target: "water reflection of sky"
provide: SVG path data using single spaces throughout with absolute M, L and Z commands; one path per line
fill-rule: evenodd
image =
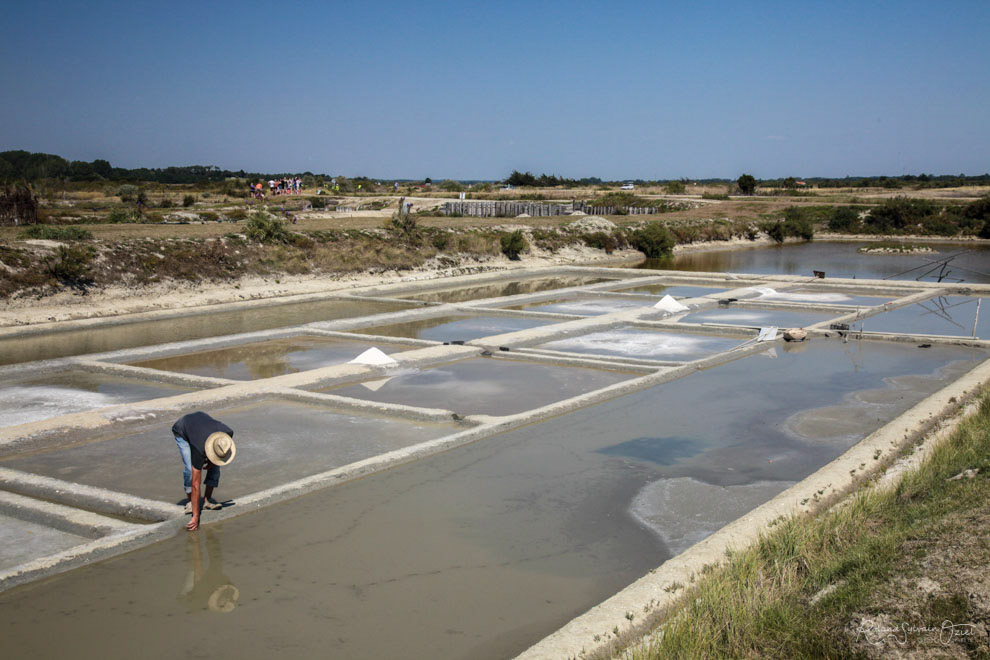
M 920 303 L 896 309 L 863 320 L 865 330 L 971 337 L 973 334 L 982 339 L 990 339 L 990 305 L 987 298 L 955 296 L 944 297 L 940 296 Z M 980 315 L 977 320 L 977 309 Z
M 810 243 L 791 244 L 726 251 L 681 254 L 670 258 L 641 264 L 641 268 L 668 269 L 692 271 L 803 275 L 813 277 L 813 270 L 824 271 L 827 277 L 871 279 L 884 279 L 938 281 L 939 270 L 926 274 L 933 266 L 929 262 L 956 255 L 947 270 L 947 282 L 990 283 L 990 247 L 965 244 L 932 243 L 935 253 L 913 254 L 861 254 L 857 249 L 868 243 L 815 241 Z

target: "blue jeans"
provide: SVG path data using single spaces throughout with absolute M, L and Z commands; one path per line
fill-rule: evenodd
M 184 468 L 183 475 L 184 488 L 187 495 L 191 493 L 192 479 L 192 471 L 191 450 L 188 442 L 180 436 L 175 436 L 176 441 Z M 209 463 L 207 470 L 207 475 L 205 481 L 205 485 L 209 487 L 218 487 L 220 476 L 220 467 Z

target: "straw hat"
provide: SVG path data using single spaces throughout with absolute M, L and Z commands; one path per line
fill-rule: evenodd
M 220 466 L 226 465 L 232 461 L 236 454 L 236 448 L 231 437 L 225 433 L 221 432 L 214 432 L 206 439 L 205 446 L 205 453 L 208 460 L 215 465 Z
M 209 596 L 207 604 L 209 610 L 221 613 L 228 613 L 235 609 L 237 601 L 239 597 L 239 590 L 233 584 L 226 584 L 219 587 Z

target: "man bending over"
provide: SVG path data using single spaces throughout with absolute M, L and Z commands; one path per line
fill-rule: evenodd
M 200 410 L 183 416 L 171 428 L 179 449 L 184 468 L 183 475 L 185 493 L 188 499 L 185 511 L 192 514 L 192 519 L 187 525 L 187 530 L 194 531 L 199 525 L 201 507 L 210 510 L 222 509 L 222 505 L 212 498 L 214 490 L 219 484 L 220 466 L 229 464 L 234 458 L 236 450 L 232 437 L 234 433 L 231 428 Z M 203 469 L 206 471 L 206 482 L 205 500 L 201 500 L 200 493 Z

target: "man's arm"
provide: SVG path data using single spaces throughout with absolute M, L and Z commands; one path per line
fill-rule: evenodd
M 192 470 L 192 479 L 190 499 L 192 510 L 192 519 L 187 525 L 188 531 L 194 531 L 199 527 L 200 507 L 200 494 L 202 473 L 200 469 L 194 467 Z

